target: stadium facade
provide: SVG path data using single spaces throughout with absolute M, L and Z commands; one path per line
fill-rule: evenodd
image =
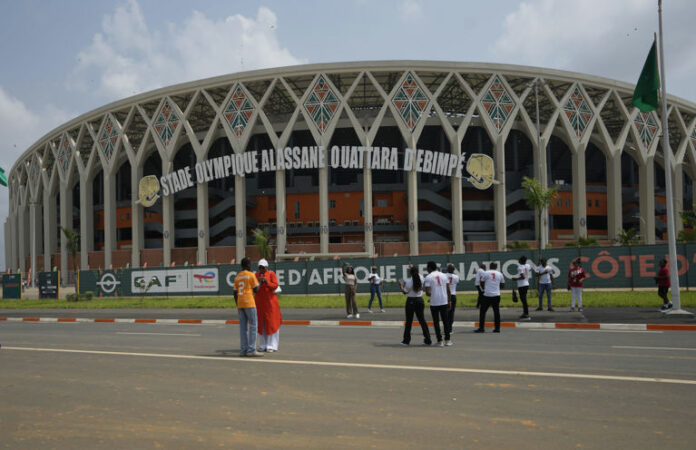
M 512 241 L 534 241 L 539 220 L 525 203 L 521 180 L 526 175 L 559 186 L 560 194 L 548 211 L 549 241 L 556 246 L 567 240 L 588 236 L 610 241 L 623 229 L 638 228 L 645 244 L 663 240 L 665 233 L 664 164 L 672 168 L 676 214 L 693 204 L 692 181 L 696 175 L 696 103 L 668 96 L 668 118 L 672 157 L 665 163 L 661 140 L 661 122 L 655 113 L 641 113 L 631 104 L 633 85 L 599 77 L 533 67 L 491 64 L 417 61 L 388 61 L 306 65 L 239 73 L 167 87 L 118 101 L 83 115 L 51 131 L 25 151 L 9 172 L 10 211 L 4 228 L 7 266 L 35 272 L 54 267 L 72 267 L 62 226 L 79 231 L 81 238 L 79 262 L 82 268 L 222 263 L 254 253 L 252 230 L 267 229 L 279 259 L 302 254 L 409 255 L 503 249 Z M 473 154 L 492 157 L 495 183 L 488 189 L 477 186 L 475 174 L 423 170 L 407 163 L 409 155 L 419 149 L 450 154 L 457 165 Z M 241 170 L 252 155 L 279 155 L 263 170 Z M 323 164 L 278 164 L 295 149 L 307 158 L 318 155 Z M 359 165 L 330 163 L 349 150 L 359 151 Z

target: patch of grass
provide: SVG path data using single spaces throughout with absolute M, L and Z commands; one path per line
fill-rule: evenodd
M 175 308 L 194 309 L 198 308 L 205 309 L 236 308 L 233 297 L 185 297 L 146 297 L 142 300 L 138 297 L 96 298 L 87 302 L 68 302 L 64 300 L 47 299 L 43 300 L 0 300 L 0 309 L 160 309 Z M 649 291 L 583 291 L 583 306 L 594 307 L 649 307 L 662 305 L 654 289 Z M 279 300 L 281 308 L 345 308 L 344 296 L 334 294 L 318 296 L 296 296 L 280 295 Z M 553 290 L 552 297 L 554 307 L 570 306 L 571 295 L 567 290 Z M 391 292 L 389 295 L 383 294 L 383 302 L 385 308 L 404 307 L 405 296 Z M 683 307 L 696 307 L 696 291 L 681 291 L 681 303 Z M 473 294 L 461 294 L 457 296 L 458 306 L 475 307 L 477 296 Z M 501 307 L 521 306 L 521 304 L 512 302 L 510 290 L 505 290 L 502 295 Z M 364 309 L 368 307 L 369 295 L 357 295 L 358 308 Z M 538 298 L 535 291 L 530 291 L 528 302 L 530 307 L 538 305 Z M 372 307 L 379 308 L 376 298 Z

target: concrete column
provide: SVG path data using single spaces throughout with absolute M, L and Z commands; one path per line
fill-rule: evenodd
M 171 250 L 174 246 L 175 233 L 174 224 L 174 194 L 162 198 L 162 219 L 163 241 L 163 263 L 165 267 L 171 265 Z M 162 159 L 162 175 L 170 174 L 173 170 L 173 163 Z
M 374 255 L 375 250 L 374 239 L 373 198 L 372 170 L 365 163 L 363 170 L 363 190 L 364 194 L 363 205 L 364 227 L 365 239 L 365 250 L 370 255 Z M 368 157 L 364 154 L 365 159 Z
M 93 181 L 86 176 L 80 176 L 80 183 L 80 265 L 82 270 L 87 270 L 89 267 L 89 252 L 94 251 L 94 216 L 93 193 Z
M 681 219 L 680 213 L 684 211 L 683 198 L 683 169 L 681 164 L 677 164 L 672 173 L 673 198 L 675 231 L 677 233 L 683 229 L 683 223 Z
M 585 149 L 577 149 L 577 151 L 571 151 L 572 157 L 572 172 L 573 216 L 573 232 L 576 240 L 582 237 L 587 237 L 587 224 L 586 182 L 585 157 Z
M 43 196 L 44 224 L 44 266 L 47 271 L 52 271 L 52 255 L 56 252 L 57 246 L 56 234 L 57 212 L 55 197 L 52 196 L 48 190 L 44 190 Z
M 549 188 L 549 171 L 547 155 L 547 142 L 541 137 L 541 148 L 537 149 L 538 153 L 538 160 L 540 175 L 539 181 L 544 188 Z M 539 225 L 541 228 L 541 242 L 542 248 L 545 248 L 550 239 L 550 231 L 549 208 L 543 208 L 541 216 L 541 222 Z M 538 218 L 534 220 L 538 222 Z
M 245 215 L 246 215 L 245 186 L 246 178 L 239 176 L 235 176 L 235 227 L 236 231 L 235 252 L 237 263 L 240 263 L 242 258 L 245 256 L 246 236 Z
M 607 204 L 608 236 L 610 240 L 616 239 L 619 233 L 623 228 L 622 212 L 623 208 L 621 170 L 621 153 L 617 151 L 614 156 L 606 159 L 607 167 Z
M 640 233 L 645 244 L 655 244 L 655 194 L 654 171 L 654 157 L 650 157 L 645 164 L 639 163 L 639 197 L 640 219 Z
M 19 268 L 23 275 L 26 271 L 26 256 L 27 256 L 25 243 L 27 238 L 28 232 L 26 228 L 26 217 L 27 213 L 26 210 L 26 206 L 20 205 L 18 212 L 18 234 L 17 232 L 18 244 Z
M 134 268 L 140 267 L 140 253 L 144 246 L 144 209 L 142 205 L 138 203 L 139 195 L 139 185 L 140 181 L 143 176 L 143 165 L 131 164 L 131 190 L 132 194 L 131 213 L 132 246 L 131 251 L 131 266 Z
M 407 175 L 407 182 L 408 190 L 407 194 L 408 216 L 409 243 L 410 255 L 415 256 L 419 255 L 418 222 L 418 199 L 417 201 L 418 187 L 417 183 L 418 179 L 418 172 L 416 172 L 416 165 L 414 160 L 413 168 Z M 415 150 L 417 146 L 415 139 L 411 136 L 410 148 Z
M 286 254 L 287 234 L 286 212 L 287 208 L 285 176 L 285 170 L 281 171 L 276 171 L 276 192 L 275 190 L 276 198 L 276 255 Z
M 198 230 L 197 243 L 197 261 L 207 265 L 207 248 L 209 244 L 209 227 L 208 204 L 208 183 L 196 183 L 197 201 L 197 226 Z
M 104 195 L 104 207 L 103 211 L 104 215 L 104 259 L 105 269 L 107 269 L 113 264 L 112 253 L 116 248 L 116 174 L 112 174 L 105 171 L 103 187 Z
M 464 253 L 465 251 L 463 236 L 462 186 L 462 180 L 453 173 L 450 178 L 451 182 L 451 209 L 452 231 L 452 237 L 455 253 Z M 461 155 L 461 145 L 459 140 L 456 136 L 451 139 L 450 143 L 451 153 L 458 156 Z
M 500 183 L 494 185 L 494 212 L 496 239 L 499 251 L 505 250 L 507 242 L 506 217 L 506 212 L 505 157 L 504 151 L 505 147 L 505 141 L 500 136 L 495 144 L 494 153 L 495 179 Z
M 325 163 L 324 167 L 320 167 L 318 175 L 319 187 L 319 208 L 320 230 L 320 253 L 329 253 L 329 228 L 328 193 L 328 159 L 327 149 L 320 145 L 320 150 L 324 153 L 323 160 Z
M 61 184 L 60 191 L 60 249 L 61 247 L 60 256 L 61 283 L 65 284 L 67 282 L 69 270 L 68 261 L 69 254 L 68 249 L 68 241 L 62 228 L 66 228 L 72 230 L 72 190 L 70 186 Z
M 32 286 L 36 286 L 37 270 L 37 257 L 39 241 L 39 228 L 37 224 L 40 212 L 38 207 L 38 203 L 34 202 L 30 202 L 30 242 L 31 246 L 30 250 L 31 258 Z

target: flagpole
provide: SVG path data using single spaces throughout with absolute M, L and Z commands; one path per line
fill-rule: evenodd
M 667 97 L 663 42 L 662 11 L 662 0 L 658 0 L 659 34 L 659 40 L 658 57 L 660 68 L 660 82 L 662 94 L 661 110 L 663 131 L 662 136 L 663 140 L 662 144 L 664 161 L 666 193 L 667 218 L 666 222 L 667 226 L 670 271 L 671 293 L 673 306 L 670 310 L 666 310 L 664 314 L 673 315 L 693 315 L 689 312 L 681 309 L 680 294 L 678 271 L 678 261 L 676 251 L 676 241 L 674 221 L 675 220 L 673 200 L 672 177 L 672 152 L 669 141 L 669 133 L 667 111 Z

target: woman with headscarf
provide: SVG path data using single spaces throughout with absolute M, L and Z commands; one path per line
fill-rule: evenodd
M 270 352 L 274 352 L 278 351 L 279 343 L 279 330 L 281 323 L 281 316 L 278 299 L 275 292 L 278 287 L 278 279 L 276 275 L 273 271 L 268 270 L 268 263 L 265 259 L 261 259 L 258 263 L 258 271 L 255 275 L 259 282 L 259 289 L 255 297 L 258 316 L 258 334 L 260 335 L 259 346 L 261 351 Z

